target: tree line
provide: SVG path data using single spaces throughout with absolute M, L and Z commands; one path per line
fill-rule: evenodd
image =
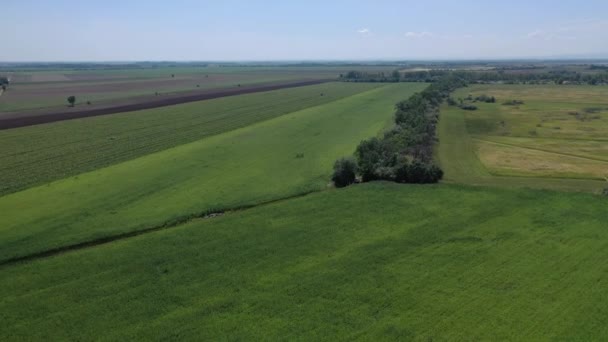
M 423 91 L 414 95 L 408 99 L 397 103 L 394 118 L 395 125 L 380 138 L 375 137 L 362 141 L 357 147 L 353 158 L 341 158 L 335 162 L 332 179 L 337 187 L 342 187 L 352 184 L 357 181 L 366 182 L 377 180 L 385 180 L 403 183 L 436 183 L 443 177 L 443 172 L 433 161 L 433 148 L 436 141 L 436 127 L 439 116 L 439 106 L 449 95 L 455 89 L 467 85 L 463 79 L 452 74 L 448 74 L 432 84 Z
M 531 84 L 544 84 L 548 83 L 561 84 L 584 84 L 593 85 L 608 84 L 608 72 L 582 73 L 576 71 L 566 70 L 553 70 L 545 72 L 509 72 L 504 70 L 472 71 L 453 71 L 442 69 L 436 69 L 425 71 L 413 71 L 402 73 L 395 71 L 391 74 L 379 73 L 371 73 L 355 71 L 351 71 L 345 74 L 341 75 L 341 79 L 348 82 L 435 82 L 448 75 L 455 75 L 465 80 L 470 83 L 479 83 L 502 82 L 508 84 L 518 84 L 522 83 Z M 600 67 L 595 70 L 603 70 Z

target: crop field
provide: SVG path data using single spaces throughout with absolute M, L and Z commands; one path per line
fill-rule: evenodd
M 67 107 L 66 97 L 73 95 L 77 97 L 76 108 L 93 108 L 123 101 L 144 101 L 178 93 L 203 91 L 213 89 L 233 88 L 243 86 L 290 81 L 298 81 L 318 79 L 337 79 L 340 73 L 348 72 L 348 67 L 183 67 L 167 68 L 108 70 L 68 70 L 4 72 L 11 75 L 13 80 L 9 90 L 0 99 L 0 114 L 8 112 L 12 115 L 33 110 L 47 110 Z M 387 68 L 378 68 L 368 67 L 369 69 L 390 70 Z
M 467 111 L 445 105 L 442 109 L 442 118 L 439 129 L 440 142 L 439 157 L 446 172 L 446 178 L 451 181 L 480 184 L 501 183 L 510 186 L 514 184 L 541 187 L 590 191 L 598 191 L 607 186 L 608 165 L 608 87 L 541 85 L 478 85 L 459 90 L 453 98 L 466 98 L 469 94 L 474 98 L 483 94 L 496 97 L 496 103 L 475 103 L 479 110 Z M 509 101 L 522 101 L 522 104 L 504 104 Z
M 376 88 L 381 85 L 344 83 L 323 84 L 191 103 L 142 111 L 67 121 L 0 131 L 0 185 L 0 194 L 4 194 L 107 166 L 204 138 L 210 136 L 307 108 L 325 104 L 362 92 Z
M 606 200 L 597 194 L 608 186 L 608 86 L 476 85 L 458 89 L 451 97 L 477 107 L 474 111 L 443 103 L 435 128 L 436 105 L 418 105 L 418 99 L 441 102 L 445 85 L 462 83 L 438 80 L 413 101 L 398 103 L 429 87 L 429 83 L 363 81 L 321 83 L 191 102 L 0 130 L 0 341 L 8 340 L 321 340 L 600 340 L 608 335 L 608 270 L 605 250 L 608 244 Z M 6 93 L 25 87 L 89 89 L 112 103 L 135 100 L 148 84 L 176 86 L 166 92 L 185 93 L 177 84 L 208 79 L 211 88 L 292 80 L 315 80 L 350 70 L 349 66 L 312 67 L 217 67 L 112 70 L 23 70 L 11 76 L 18 81 Z M 427 153 L 444 171 L 443 183 L 421 185 L 373 182 L 337 189 L 332 182 L 332 167 L 338 158 L 352 156 L 362 139 L 382 137 L 369 155 L 389 165 L 391 143 Z M 0 114 L 37 116 L 22 101 L 24 111 Z M 483 95 L 496 97 L 496 103 L 467 100 Z M 96 86 L 119 89 L 116 94 L 104 93 Z M 402 150 L 393 158 L 412 157 Z M 382 73 L 382 67 L 368 67 Z
M 382 86 L 331 102 L 286 114 L 252 125 L 93 171 L 0 197 L 0 212 L 6 213 L 0 217 L 0 261 L 132 231 L 166 225 L 186 218 L 224 209 L 255 204 L 323 189 L 328 186 L 332 165 L 336 158 L 351 154 L 358 142 L 379 132 L 391 121 L 395 103 L 424 88 L 424 84 L 399 83 Z
M 605 290 L 608 280 L 605 200 L 592 195 L 532 190 L 509 190 L 448 185 L 426 186 L 374 183 L 315 194 L 206 220 L 197 220 L 176 228 L 24 264 L 3 266 L 0 281 L 1 338 L 5 340 L 44 339 L 49 336 L 60 339 L 91 340 L 103 335 L 106 339 L 303 340 L 600 340 L 608 334 L 608 297 Z
M 156 97 L 178 92 L 234 87 L 245 85 L 291 80 L 300 80 L 303 76 L 291 73 L 274 75 L 234 74 L 218 74 L 214 75 L 190 74 L 173 78 L 169 74 L 164 77 L 140 79 L 122 78 L 103 80 L 85 78 L 74 81 L 53 82 L 13 83 L 10 88 L 0 100 L 0 111 L 7 112 L 19 112 L 34 109 L 63 107 L 67 106 L 66 98 L 71 95 L 77 96 L 76 108 L 86 108 L 91 106 L 86 104 L 88 100 L 94 105 L 102 105 L 111 101 L 113 104 L 116 100 L 141 96 Z

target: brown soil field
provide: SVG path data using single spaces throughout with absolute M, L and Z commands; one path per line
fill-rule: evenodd
M 59 111 L 40 111 L 20 112 L 16 114 L 4 116 L 0 119 L 0 129 L 8 129 L 67 120 L 141 110 L 212 99 L 223 97 L 262 92 L 295 87 L 305 86 L 323 83 L 330 81 L 326 79 L 319 80 L 308 80 L 304 81 L 272 83 L 262 85 L 248 86 L 226 89 L 205 90 L 201 91 L 162 96 L 149 96 L 130 99 L 126 100 L 119 104 L 95 107 L 91 106 L 86 109 L 74 108 L 63 109 Z

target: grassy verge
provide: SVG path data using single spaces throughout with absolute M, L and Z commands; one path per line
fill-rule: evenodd
M 3 267 L 0 282 L 0 337 L 4 340 L 78 339 L 105 339 L 304 340 L 547 340 L 599 340 L 608 335 L 608 298 L 604 291 L 608 278 L 606 254 L 607 241 L 605 200 L 591 195 L 527 190 L 486 189 L 451 185 L 418 186 L 387 183 L 372 183 L 339 190 L 334 190 L 232 214 L 85 250 L 24 264 Z

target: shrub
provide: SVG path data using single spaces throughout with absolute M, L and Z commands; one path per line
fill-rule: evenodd
M 334 170 L 332 180 L 337 188 L 345 187 L 354 183 L 356 178 L 356 173 L 357 166 L 354 160 L 347 158 L 341 158 L 335 162 L 334 166 Z
M 475 105 L 468 104 L 464 104 L 459 107 L 464 110 L 474 111 L 478 109 Z
M 380 174 L 383 167 L 393 167 L 396 163 L 396 155 L 393 151 L 393 147 L 391 143 L 385 139 L 371 138 L 360 143 L 356 150 L 355 155 L 357 159 L 358 171 L 362 177 L 362 181 L 365 182 L 382 179 L 383 175 Z
M 523 105 L 524 103 L 524 101 L 518 100 L 507 100 L 509 101 L 505 101 L 502 105 L 508 106 L 512 106 Z
M 436 183 L 443 178 L 443 171 L 437 166 L 433 164 L 426 164 L 419 161 L 414 161 L 409 165 L 406 161 L 396 168 L 395 175 L 395 181 L 401 183 L 416 183 L 420 184 L 427 183 Z
M 488 96 L 484 94 L 483 95 L 477 96 L 474 101 L 489 103 L 495 103 L 496 101 L 495 97 L 493 96 Z

